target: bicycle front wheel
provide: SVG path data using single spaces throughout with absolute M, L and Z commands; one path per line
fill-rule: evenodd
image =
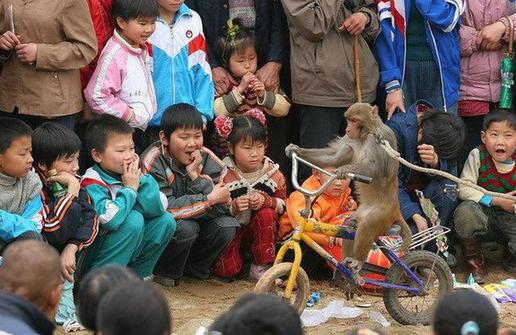
M 452 274 L 450 269 L 444 260 L 434 253 L 427 251 L 419 250 L 407 253 L 401 260 L 425 283 L 426 293 L 419 295 L 415 295 L 399 289 L 384 288 L 383 293 L 383 298 L 385 306 L 390 315 L 398 322 L 405 325 L 414 325 L 421 324 L 426 325 L 430 323 L 432 314 L 438 299 L 447 293 L 452 290 Z M 395 284 L 413 287 L 419 287 L 404 271 L 399 265 L 393 265 L 388 271 L 385 277 L 385 281 Z
M 310 293 L 309 280 L 305 271 L 300 266 L 295 283 L 295 287 L 289 300 L 284 297 L 284 290 L 293 265 L 293 263 L 287 262 L 283 262 L 275 265 L 264 274 L 257 283 L 254 289 L 255 293 L 273 294 L 280 297 L 295 308 L 300 315 L 306 306 L 307 301 Z

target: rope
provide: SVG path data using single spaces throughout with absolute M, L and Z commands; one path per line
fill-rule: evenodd
M 516 196 L 512 196 L 507 194 L 489 191 L 485 189 L 480 186 L 469 181 L 465 181 L 446 172 L 430 168 L 426 168 L 415 165 L 407 161 L 401 157 L 400 153 L 393 149 L 388 142 L 383 139 L 377 136 L 377 141 L 387 153 L 389 156 L 398 161 L 402 164 L 413 170 L 420 172 L 437 175 L 453 181 L 457 183 L 474 189 L 481 192 L 486 195 L 490 195 L 496 197 L 507 199 L 512 201 L 516 201 Z

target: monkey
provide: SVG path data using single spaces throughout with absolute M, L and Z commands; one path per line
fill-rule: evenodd
M 372 177 L 372 184 L 357 183 L 356 188 L 360 205 L 351 218 L 358 222 L 358 226 L 352 246 L 352 259 L 345 259 L 349 255 L 344 254 L 345 264 L 357 274 L 363 262 L 377 238 L 386 232 L 396 222 L 401 228 L 401 233 L 403 240 L 400 251 L 406 252 L 411 244 L 411 232 L 401 213 L 398 198 L 398 162 L 389 156 L 377 141 L 378 138 L 388 141 L 391 147 L 397 150 L 396 138 L 392 130 L 382 122 L 378 114 L 378 108 L 365 103 L 356 103 L 348 108 L 344 115 L 348 121 L 348 125 L 345 136 L 336 139 L 325 148 L 319 149 L 305 149 L 291 143 L 285 150 L 289 158 L 294 151 L 300 157 L 318 166 L 337 166 L 336 177 L 344 180 L 348 173 L 356 173 Z M 346 253 L 345 247 L 342 253 Z

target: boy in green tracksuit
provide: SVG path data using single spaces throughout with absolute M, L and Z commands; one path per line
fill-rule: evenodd
M 133 129 L 124 121 L 115 117 L 107 115 L 95 120 L 89 125 L 85 136 L 91 156 L 96 163 L 93 167 L 89 168 L 84 175 L 81 183 L 90 196 L 101 225 L 108 233 L 97 239 L 90 248 L 98 248 L 95 258 L 92 262 L 91 269 L 107 264 L 118 264 L 130 267 L 142 278 L 150 277 L 154 267 L 163 250 L 167 245 L 174 233 L 176 225 L 175 221 L 171 214 L 166 212 L 167 204 L 166 198 L 159 190 L 159 186 L 151 175 L 142 175 L 139 169 L 139 160 L 134 150 Z

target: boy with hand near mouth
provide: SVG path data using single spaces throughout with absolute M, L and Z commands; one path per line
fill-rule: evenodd
M 229 190 L 222 182 L 226 169 L 222 161 L 210 151 L 203 147 L 203 118 L 194 106 L 186 104 L 178 104 L 165 109 L 161 122 L 160 141 L 153 143 L 142 155 L 142 170 L 152 175 L 158 182 L 160 189 L 168 197 L 168 211 L 172 213 L 178 222 L 176 234 L 158 262 L 155 272 L 157 281 L 166 286 L 177 286 L 184 272 L 205 280 L 209 277 L 211 268 L 218 256 L 233 238 L 239 224 L 235 218 L 230 215 L 228 203 L 230 199 Z
M 60 252 L 61 268 L 65 281 L 55 319 L 58 324 L 62 324 L 67 329 L 73 324 L 78 324 L 75 309 L 73 294 L 74 281 L 80 277 L 82 265 L 86 256 L 87 247 L 92 244 L 98 233 L 99 226 L 96 214 L 91 205 L 91 200 L 85 190 L 80 187 L 80 182 L 77 176 L 79 168 L 79 153 L 81 146 L 81 142 L 78 136 L 70 129 L 60 124 L 52 122 L 46 122 L 33 131 L 32 142 L 34 160 L 33 164 L 43 184 L 41 195 L 43 206 L 43 227 L 42 232 L 47 242 Z
M 457 208 L 454 215 L 455 229 L 462 242 L 464 250 L 464 256 L 469 272 L 471 272 L 478 283 L 484 283 L 484 262 L 479 237 L 494 230 L 502 235 L 502 240 L 508 241 L 505 247 L 505 259 L 502 263 L 502 267 L 508 272 L 516 273 L 516 201 L 491 196 L 467 187 L 461 187 L 459 195 L 463 201 Z M 513 112 L 500 110 L 488 114 L 485 116 L 481 138 L 483 144 L 471 151 L 461 174 L 461 178 L 477 184 L 487 190 L 507 194 L 516 195 L 516 116 Z
M 97 164 L 87 170 L 83 177 L 82 185 L 90 195 L 101 226 L 107 233 L 97 238 L 90 248 L 95 248 L 96 256 L 90 268 L 95 268 L 108 264 L 126 265 L 142 278 L 150 277 L 158 259 L 175 232 L 175 221 L 170 213 L 166 213 L 167 203 L 155 180 L 148 174 L 142 175 L 138 167 L 139 162 L 134 150 L 133 130 L 125 121 L 109 115 L 105 115 L 91 122 L 86 133 L 86 141 L 92 157 Z
M 31 141 L 32 129 L 22 121 L 9 117 L 0 117 L 0 256 L 7 245 L 17 240 L 30 239 L 43 240 L 40 234 L 42 217 L 40 213 L 42 209 L 42 204 L 40 195 L 41 183 L 36 173 L 32 171 L 33 158 L 31 154 L 32 148 Z

